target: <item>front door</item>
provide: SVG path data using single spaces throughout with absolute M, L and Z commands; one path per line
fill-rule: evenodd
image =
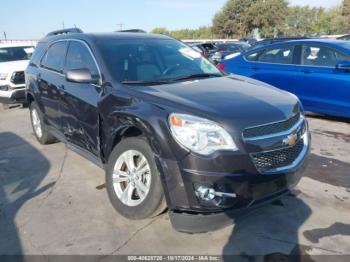
M 297 67 L 294 63 L 294 55 L 295 45 L 282 45 L 263 50 L 246 56 L 247 63 L 244 65 L 249 74 L 248 76 L 253 78 L 267 83 L 278 88 L 294 93 L 295 91 L 296 75 Z
M 64 135 L 69 142 L 98 156 L 99 152 L 98 139 L 99 133 L 97 103 L 99 100 L 101 88 L 93 84 L 85 83 L 75 83 L 66 81 L 64 85 L 64 91 L 61 95 L 61 101 L 60 105 L 62 128 Z M 85 42 L 74 40 L 69 41 L 69 42 L 65 66 L 65 71 L 73 69 L 81 69 L 86 68 L 90 70 L 91 74 L 100 77 L 98 67 L 94 60 L 92 52 Z
M 329 47 L 315 44 L 306 44 L 302 46 L 300 63 L 300 67 L 297 76 L 297 82 L 296 93 L 302 102 L 306 110 L 333 115 L 346 116 L 350 116 L 350 73 L 336 69 L 336 64 L 342 61 L 349 60 L 349 56 Z

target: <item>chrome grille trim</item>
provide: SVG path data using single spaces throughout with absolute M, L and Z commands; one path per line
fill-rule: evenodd
M 298 139 L 294 145 L 289 146 L 286 144 L 274 149 L 268 148 L 259 152 L 253 152 L 249 154 L 252 161 L 255 167 L 260 174 L 274 174 L 284 172 L 292 172 L 302 163 L 308 152 L 309 148 L 309 139 L 308 124 L 303 114 L 299 115 L 298 122 L 288 129 L 280 132 L 248 138 L 243 137 L 243 141 L 249 143 L 259 142 L 259 140 L 266 140 L 280 138 L 282 143 L 283 138 L 287 138 L 291 135 L 297 134 Z M 267 127 L 269 125 L 262 125 Z
M 246 141 L 251 141 L 267 139 L 279 136 L 285 136 L 291 134 L 294 130 L 298 129 L 298 127 L 302 125 L 305 120 L 304 116 L 300 114 L 299 120 L 297 123 L 287 130 L 275 133 L 270 133 L 272 134 L 258 136 L 245 138 L 244 135 L 244 131 L 243 134 L 243 139 Z M 261 125 L 264 126 L 268 126 L 266 125 Z M 275 123 L 279 123 L 281 122 L 277 122 Z M 284 122 L 283 120 L 282 122 Z M 272 124 L 274 124 L 273 122 Z

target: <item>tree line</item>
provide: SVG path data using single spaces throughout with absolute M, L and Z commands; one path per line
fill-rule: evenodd
M 199 39 L 222 38 L 237 38 L 256 35 L 265 38 L 279 35 L 292 36 L 311 36 L 335 34 L 344 34 L 350 32 L 350 0 L 344 0 L 339 6 L 335 6 L 329 9 L 321 7 L 297 6 L 290 6 L 286 0 L 228 0 L 221 10 L 213 16 L 212 26 L 204 26 L 194 29 L 169 30 L 163 27 L 155 28 L 150 32 L 169 35 L 181 39 Z

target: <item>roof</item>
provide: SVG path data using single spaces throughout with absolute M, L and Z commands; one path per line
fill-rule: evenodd
M 329 39 L 322 38 L 318 39 L 314 38 L 309 38 L 311 39 L 302 39 L 294 40 L 279 42 L 264 46 L 251 49 L 249 52 L 259 50 L 266 49 L 264 48 L 278 46 L 288 44 L 301 44 L 306 43 L 319 44 L 323 44 L 340 50 L 347 54 L 350 54 L 350 42 L 348 41 L 341 40 Z
M 163 35 L 157 34 L 142 33 L 136 32 L 115 32 L 111 33 L 75 33 L 56 35 L 52 36 L 48 36 L 39 41 L 42 42 L 53 41 L 61 39 L 77 39 L 89 41 L 93 40 L 94 41 L 100 39 L 104 40 L 119 39 L 170 39 L 171 37 Z
M 287 36 L 283 37 L 279 37 L 271 38 L 266 38 L 259 41 L 257 42 L 270 41 L 285 41 L 289 39 L 292 40 L 304 39 L 308 39 L 310 37 L 302 36 Z

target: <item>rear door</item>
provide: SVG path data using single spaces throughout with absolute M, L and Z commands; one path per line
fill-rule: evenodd
M 99 86 L 88 83 L 75 83 L 66 81 L 64 85 L 64 89 L 61 93 L 61 100 L 60 107 L 62 123 L 62 129 L 65 136 L 69 142 L 98 156 L 98 137 L 99 133 L 97 103 L 99 100 L 101 89 Z M 85 42 L 78 40 L 70 40 L 67 52 L 65 67 L 65 71 L 73 69 L 81 69 L 86 68 L 90 70 L 91 74 L 100 77 L 100 72 L 91 51 L 89 47 Z
M 346 116 L 350 116 L 350 73 L 336 69 L 336 64 L 339 62 L 349 60 L 349 56 L 333 48 L 319 44 L 313 44 L 304 44 L 301 49 L 300 66 L 297 76 L 297 82 L 296 93 L 307 110 L 334 115 Z
M 245 75 L 272 85 L 278 88 L 294 93 L 295 91 L 296 77 L 297 67 L 295 64 L 295 58 L 294 56 L 296 48 L 295 45 L 282 45 L 269 48 L 249 54 L 246 56 L 244 56 L 245 62 L 243 66 L 245 71 L 246 71 Z
M 46 121 L 53 127 L 59 131 L 61 127 L 61 118 L 59 112 L 60 89 L 65 80 L 63 73 L 64 60 L 66 53 L 67 41 L 60 41 L 52 44 L 48 49 L 42 59 L 40 65 L 42 69 L 40 73 L 37 76 L 37 80 L 42 104 Z

